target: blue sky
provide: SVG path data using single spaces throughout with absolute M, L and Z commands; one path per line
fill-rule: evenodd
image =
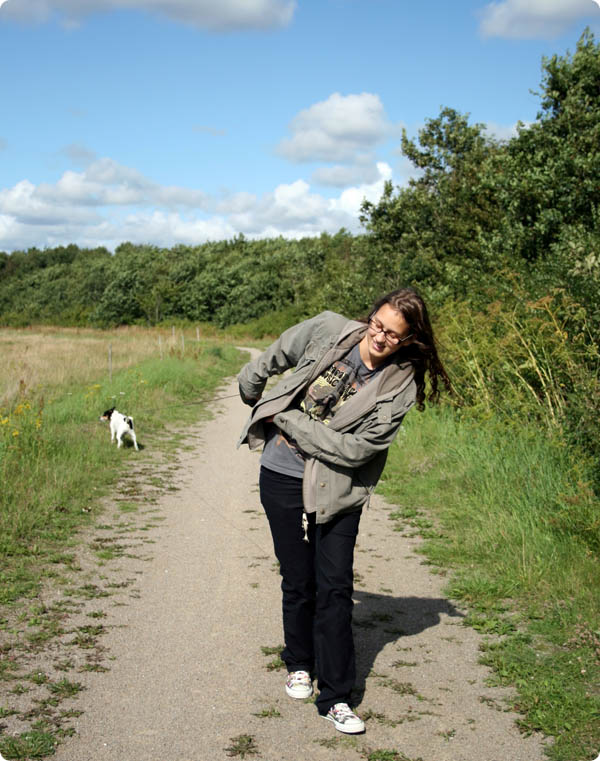
M 600 33 L 600 0 L 431 0 L 421 3 L 395 0 L 0 0 L 0 251 L 69 244 L 114 248 L 125 240 L 168 247 L 234 237 L 310 236 L 345 228 L 359 232 L 358 212 L 362 198 L 377 200 L 386 178 L 401 186 L 412 172 L 399 150 L 402 127 L 412 136 L 445 105 L 466 113 L 500 137 L 513 135 L 516 122 L 536 119 L 542 56 L 571 52 L 586 25 Z

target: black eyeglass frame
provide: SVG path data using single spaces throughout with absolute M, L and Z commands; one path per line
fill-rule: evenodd
M 391 345 L 396 345 L 401 344 L 413 336 L 413 333 L 403 338 L 401 338 L 393 331 L 384 328 L 382 324 L 377 319 L 377 323 L 382 327 L 377 327 L 375 316 L 371 316 L 368 320 L 368 325 L 371 330 L 374 331 L 374 335 L 378 335 L 380 333 L 384 333 L 384 340 Z

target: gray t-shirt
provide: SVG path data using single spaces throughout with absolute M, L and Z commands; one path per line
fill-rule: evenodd
M 371 380 L 382 369 L 383 365 L 372 370 L 363 363 L 360 355 L 359 344 L 356 344 L 345 356 L 335 362 L 312 383 L 298 405 L 300 409 L 313 418 L 327 424 L 345 402 Z M 268 428 L 266 441 L 261 458 L 261 466 L 292 477 L 302 478 L 304 471 L 304 455 L 293 441 L 272 423 Z

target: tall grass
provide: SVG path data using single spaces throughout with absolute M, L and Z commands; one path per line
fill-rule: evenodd
M 240 365 L 239 351 L 224 342 L 207 340 L 169 343 L 165 340 L 160 351 L 156 333 L 134 331 L 127 337 L 121 333 L 111 340 L 120 349 L 112 355 L 115 364 L 128 365 L 109 373 L 106 364 L 97 362 L 98 346 L 107 344 L 106 334 L 62 332 L 38 334 L 13 332 L 13 345 L 27 345 L 31 353 L 42 344 L 49 350 L 30 362 L 31 374 L 23 376 L 9 402 L 0 408 L 0 602 L 9 602 L 23 596 L 35 594 L 49 558 L 73 538 L 74 531 L 96 513 L 99 497 L 116 481 L 129 457 L 144 459 L 144 447 L 151 453 L 169 423 L 197 420 L 205 412 L 211 395 L 225 376 L 233 374 Z M 107 427 L 98 420 L 102 412 L 113 404 L 134 417 L 141 453 L 110 445 Z M 11 357 L 7 351 L 5 368 L 19 361 L 17 350 Z M 65 354 L 75 358 L 68 369 L 63 368 Z M 4 371 L 3 382 L 11 384 L 9 374 Z
M 446 338 L 448 354 L 461 395 L 470 406 L 481 405 L 491 411 L 508 402 L 519 410 L 523 408 L 537 408 L 553 422 L 557 422 L 565 408 L 566 395 L 582 380 L 581 374 L 586 369 L 596 375 L 600 367 L 600 353 L 594 337 L 591 333 L 585 311 L 558 288 L 547 296 L 534 302 L 529 301 L 523 296 L 511 303 L 492 302 L 485 311 L 476 311 L 466 305 L 448 304 L 440 316 L 441 327 Z
M 559 288 L 532 303 L 517 291 L 511 304 L 492 302 L 484 311 L 476 311 L 464 304 L 447 304 L 438 320 L 447 365 L 454 384 L 458 405 L 468 409 L 468 416 L 476 415 L 482 420 L 497 418 L 499 422 L 519 425 L 521 421 L 535 422 L 539 427 L 536 433 L 560 437 L 588 460 L 588 475 L 596 492 L 600 496 L 600 438 L 597 433 L 600 410 L 600 349 L 584 309 Z
M 557 761 L 582 761 L 597 752 L 600 739 L 600 610 L 598 605 L 600 505 L 586 483 L 585 460 L 578 460 L 558 436 L 541 436 L 539 427 L 523 422 L 509 426 L 456 415 L 450 409 L 430 410 L 421 415 L 413 413 L 407 418 L 406 434 L 392 447 L 382 486 L 385 495 L 400 506 L 390 514 L 395 521 L 411 521 L 426 537 L 423 550 L 432 564 L 452 569 L 448 593 L 471 607 L 468 622 L 485 632 L 503 635 L 499 642 L 488 644 L 483 659 L 495 668 L 499 682 L 515 685 L 519 696 L 513 705 L 525 714 L 520 723 L 524 731 L 538 730 L 556 738 L 548 754 Z

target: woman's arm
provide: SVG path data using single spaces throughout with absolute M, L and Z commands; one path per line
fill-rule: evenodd
M 300 410 L 290 410 L 276 414 L 273 422 L 291 438 L 295 441 L 302 452 L 325 462 L 352 468 L 359 467 L 370 460 L 379 452 L 387 450 L 396 436 L 404 416 L 415 402 L 410 399 L 404 402 L 400 401 L 394 405 L 388 405 L 390 413 L 380 417 L 376 409 L 372 414 L 372 420 L 357 433 L 346 433 L 333 430 L 322 422 L 311 418 Z
M 243 367 L 238 376 L 238 381 L 242 398 L 246 403 L 255 402 L 260 398 L 269 376 L 282 373 L 300 363 L 308 344 L 319 329 L 324 327 L 335 313 L 329 312 L 324 312 L 288 329 L 256 359 L 250 361 Z M 336 326 L 331 328 L 333 332 L 337 331 L 339 322 L 344 323 L 345 319 L 337 315 Z

